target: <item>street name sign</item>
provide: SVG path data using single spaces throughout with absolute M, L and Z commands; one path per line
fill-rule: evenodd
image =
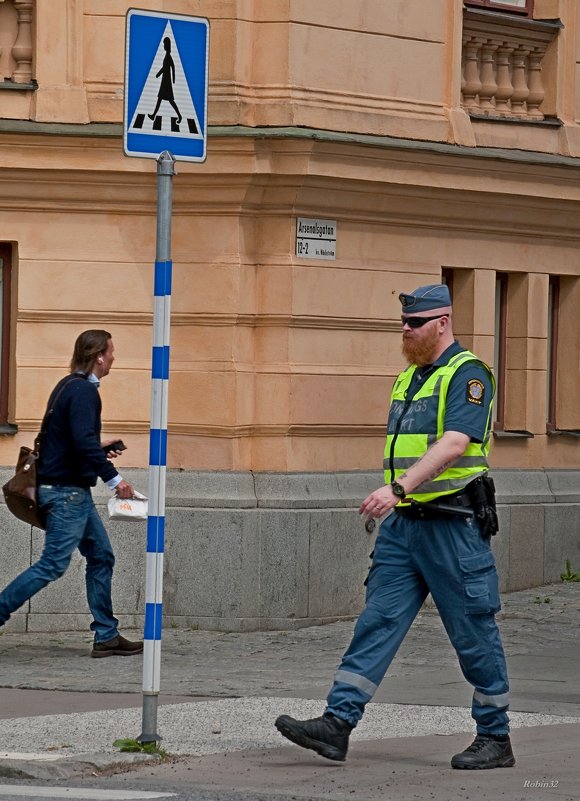
M 323 220 L 298 217 L 296 221 L 296 248 L 295 252 L 298 257 L 313 259 L 336 259 L 337 224 L 335 220 Z
M 208 64 L 209 50 L 209 21 L 203 18 L 134 9 L 127 11 L 126 24 L 124 127 L 124 152 L 128 156 L 157 158 L 166 150 L 179 160 L 202 162 L 206 157 Z

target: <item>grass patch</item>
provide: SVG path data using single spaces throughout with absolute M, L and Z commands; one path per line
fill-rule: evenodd
M 141 753 L 160 756 L 164 759 L 170 757 L 169 753 L 162 748 L 155 742 L 142 743 L 135 739 L 128 738 L 124 739 L 118 739 L 113 742 L 113 746 L 119 748 L 120 752 L 131 753 Z
M 562 582 L 580 582 L 580 574 L 572 570 L 571 561 L 568 559 L 566 559 L 565 564 L 565 572 L 560 575 Z

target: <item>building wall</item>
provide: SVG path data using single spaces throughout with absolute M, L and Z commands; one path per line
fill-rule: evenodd
M 464 9 L 460 0 L 435 0 L 426 16 L 424 1 L 306 0 L 143 0 L 140 7 L 209 17 L 211 25 L 208 160 L 203 164 L 178 163 L 174 187 L 172 258 L 174 263 L 172 310 L 168 467 L 195 477 L 199 471 L 298 474 L 370 471 L 380 466 L 389 389 L 401 366 L 398 292 L 440 280 L 443 269 L 453 273 L 455 328 L 461 342 L 493 364 L 495 357 L 496 274 L 508 272 L 505 429 L 495 437 L 491 466 L 507 470 L 578 469 L 580 362 L 579 170 L 580 153 L 579 118 L 580 9 L 573 0 L 536 0 L 532 27 L 501 17 L 502 33 L 516 46 L 541 52 L 541 72 L 526 73 L 529 96 L 542 76 L 541 118 L 498 116 L 480 109 L 485 91 L 497 104 L 499 80 L 486 83 L 481 48 L 477 60 L 481 86 L 477 108 L 467 109 L 468 43 L 489 36 L 489 18 Z M 6 0 L 0 6 L 1 67 L 17 80 L 0 83 L 0 242 L 13 243 L 9 419 L 0 440 L 0 464 L 12 465 L 19 445 L 30 443 L 39 426 L 50 389 L 67 368 L 74 339 L 84 328 L 103 327 L 112 332 L 118 359 L 102 387 L 105 435 L 121 435 L 128 446 L 121 465 L 138 468 L 147 466 L 155 212 L 155 161 L 122 155 L 122 125 L 125 0 L 60 0 L 66 12 L 55 16 L 52 0 L 16 4 Z M 296 217 L 337 220 L 337 260 L 319 261 L 295 256 Z M 565 435 L 547 433 L 549 277 L 561 276 L 556 423 Z M 21 49 L 10 49 L 17 31 Z
M 537 126 L 500 126 L 472 120 L 460 106 L 462 75 L 462 32 L 466 26 L 462 0 L 431 0 L 429 15 L 422 0 L 377 3 L 372 0 L 321 0 L 315 4 L 304 0 L 143 0 L 139 8 L 208 17 L 211 25 L 209 117 L 211 125 L 298 126 L 482 146 L 500 146 L 579 155 L 577 78 L 580 46 L 577 40 L 578 8 L 575 0 L 534 0 L 535 22 L 561 20 L 562 26 L 542 62 L 543 81 L 546 92 L 542 107 L 547 115 L 558 117 L 564 124 L 562 132 L 551 135 Z M 18 0 L 24 14 L 33 14 L 33 25 L 22 25 L 20 49 L 29 42 L 33 60 L 28 72 L 38 83 L 37 91 L 3 92 L 2 117 L 66 123 L 117 122 L 122 121 L 125 15 L 131 4 L 125 0 L 60 0 L 63 12 L 55 15 L 52 0 Z M 6 76 L 17 67 L 9 47 L 15 28 L 14 0 L 4 0 L 0 13 L 0 37 L 4 45 L 0 63 Z M 507 30 L 508 38 L 515 35 L 513 28 Z M 507 22 L 518 18 L 502 15 Z M 530 46 L 541 44 L 531 39 Z
M 495 270 L 514 275 L 509 299 L 507 428 L 532 432 L 534 440 L 497 442 L 492 457 L 498 467 L 518 466 L 524 453 L 528 467 L 577 466 L 576 443 L 546 435 L 546 399 L 548 274 L 556 273 L 569 281 L 561 329 L 563 360 L 578 349 L 577 189 L 570 164 L 514 164 L 465 152 L 432 152 L 427 148 L 300 138 L 260 139 L 224 135 L 210 139 L 210 156 L 202 167 L 179 165 L 174 197 L 172 341 L 168 466 L 186 469 L 322 470 L 370 468 L 380 455 L 389 387 L 401 367 L 398 292 L 440 279 L 442 267 L 456 270 L 456 331 L 462 342 L 493 363 Z M 18 435 L 0 442 L 2 461 L 10 463 L 15 445 L 28 441 L 38 428 L 47 392 L 66 368 L 75 335 L 86 327 L 106 327 L 113 335 L 118 353 L 114 370 L 102 386 L 107 434 L 122 433 L 130 447 L 124 462 L 138 467 L 147 464 L 155 190 L 152 161 L 139 171 L 140 160 L 120 159 L 117 138 L 50 137 L 52 169 L 47 169 L 46 138 L 5 132 L 2 179 L 6 200 L 0 223 L 0 238 L 17 243 L 13 406 Z M 293 255 L 296 216 L 338 219 L 337 261 L 303 260 Z M 578 362 L 559 395 L 561 428 L 580 429 L 575 387 Z M 525 180 L 526 195 L 514 191 Z

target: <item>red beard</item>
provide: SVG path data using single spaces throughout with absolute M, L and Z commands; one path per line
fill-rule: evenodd
M 403 335 L 402 352 L 404 356 L 410 364 L 414 364 L 421 367 L 433 363 L 439 342 L 439 336 L 436 326 L 433 331 L 423 334 L 416 338 L 414 334 Z

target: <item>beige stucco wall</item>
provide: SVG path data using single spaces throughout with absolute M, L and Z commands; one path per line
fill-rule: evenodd
M 572 369 L 561 377 L 558 413 L 563 428 L 579 428 L 578 248 L 580 233 L 578 166 L 572 161 L 550 162 L 550 156 L 580 156 L 578 71 L 580 14 L 572 0 L 536 0 L 536 13 L 564 19 L 550 67 L 559 80 L 555 101 L 562 127 L 472 121 L 460 107 L 462 3 L 455 0 L 432 0 L 430 15 L 424 14 L 424 0 L 399 0 L 387 3 L 340 0 L 155 1 L 140 7 L 210 17 L 211 27 L 208 159 L 202 166 L 179 163 L 174 183 L 172 336 L 168 466 L 186 469 L 328 471 L 375 467 L 380 459 L 389 387 L 401 367 L 398 292 L 440 279 L 442 267 L 456 269 L 456 328 L 462 342 L 493 362 L 495 272 L 505 271 L 522 277 L 512 285 L 508 337 L 508 425 L 534 434 L 533 439 L 497 441 L 492 458 L 497 467 L 579 467 L 577 440 L 546 437 L 547 293 L 549 273 L 567 277 L 563 298 L 562 359 L 572 353 Z M 31 442 L 50 388 L 66 368 L 74 338 L 86 327 L 105 327 L 113 333 L 118 361 L 102 388 L 106 433 L 120 434 L 129 446 L 124 465 L 147 466 L 153 263 L 155 251 L 155 161 L 123 157 L 120 130 L 98 125 L 121 122 L 125 12 L 130 4 L 121 0 L 60 0 L 67 12 L 55 16 L 52 0 L 36 0 L 35 67 L 38 91 L 0 91 L 0 240 L 15 243 L 15 308 L 11 406 L 18 435 L 0 438 L 0 463 L 11 464 L 18 444 Z M 320 262 L 294 256 L 296 216 L 338 221 L 337 260 Z M 237 130 L 234 126 L 285 126 L 277 137 Z M 545 158 L 506 157 L 511 149 L 547 154 Z M 18 118 L 47 125 L 19 131 Z M 484 156 L 475 146 L 505 149 Z M 310 139 L 304 127 L 323 132 Z M 428 141 L 465 148 L 428 146 Z
M 139 8 L 208 17 L 211 26 L 209 116 L 211 124 L 298 126 L 473 145 L 498 146 L 580 155 L 578 74 L 580 59 L 578 32 L 580 9 L 574 0 L 535 0 L 534 15 L 537 20 L 560 18 L 564 24 L 544 63 L 547 111 L 563 120 L 563 130 L 549 131 L 536 126 L 498 126 L 479 121 L 473 126 L 460 106 L 463 1 L 459 0 L 430 0 L 427 14 L 424 0 L 394 0 L 386 4 L 370 0 L 267 0 L 144 0 Z M 121 122 L 123 111 L 125 13 L 131 4 L 125 0 L 59 0 L 61 13 L 55 14 L 53 0 L 32 0 L 35 7 L 34 46 L 34 74 L 40 87 L 33 93 L 2 93 L 2 117 L 50 122 Z M 10 60 L 7 47 L 3 59 Z

